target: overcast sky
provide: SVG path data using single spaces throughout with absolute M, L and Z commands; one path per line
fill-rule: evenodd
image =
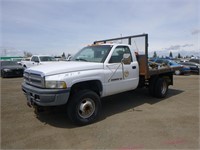
M 200 7 L 200 0 L 0 0 L 1 2 L 1 15 L 0 19 L 1 23 L 1 40 L 0 45 L 1 55 L 22 55 L 24 50 L 35 54 L 42 54 L 61 55 L 63 52 L 72 54 L 76 52 L 84 46 L 91 44 L 94 40 L 98 40 L 136 34 L 149 33 L 149 51 L 151 52 L 155 51 L 165 53 L 169 53 L 170 50 L 176 52 L 183 52 L 187 51 L 191 52 L 200 51 L 200 45 L 198 41 L 198 37 L 200 34 Z

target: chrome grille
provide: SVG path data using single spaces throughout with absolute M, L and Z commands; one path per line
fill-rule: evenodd
M 39 74 L 32 73 L 26 72 L 24 72 L 24 80 L 27 84 L 32 85 L 38 87 L 44 87 L 44 78 Z

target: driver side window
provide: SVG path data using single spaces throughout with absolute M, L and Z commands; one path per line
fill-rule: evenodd
M 33 61 L 35 61 L 35 57 L 33 56 L 31 59 L 31 61 L 35 62 Z
M 39 58 L 37 57 L 35 57 L 35 62 L 39 62 Z
M 32 57 L 31 61 L 35 62 L 39 62 L 39 61 L 38 57 L 34 57 L 36 56 Z
M 123 59 L 123 55 L 126 53 L 126 54 L 130 54 L 131 57 L 131 55 L 129 47 L 125 46 L 119 46 L 117 47 L 116 47 L 109 61 L 109 63 L 121 63 L 122 59 Z M 132 61 L 132 56 L 131 58 L 131 63 Z

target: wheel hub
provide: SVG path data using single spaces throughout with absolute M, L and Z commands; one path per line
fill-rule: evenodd
M 161 93 L 164 95 L 166 93 L 167 89 L 167 83 L 165 82 L 163 82 Z
M 78 113 L 80 117 L 85 118 L 83 119 L 88 118 L 94 113 L 95 109 L 95 104 L 93 100 L 89 98 L 85 99 L 83 99 L 80 104 Z

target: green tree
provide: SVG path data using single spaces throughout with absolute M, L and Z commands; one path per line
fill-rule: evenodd
M 173 55 L 171 51 L 170 50 L 169 57 L 173 58 Z
M 179 54 L 181 53 L 178 53 L 178 58 L 182 58 L 183 57 Z
M 24 52 L 24 57 L 31 57 L 32 55 L 32 53 L 25 51 Z
M 63 58 L 66 58 L 64 51 L 61 57 Z
M 153 58 L 156 58 L 157 56 L 156 50 L 155 52 L 154 50 Z

